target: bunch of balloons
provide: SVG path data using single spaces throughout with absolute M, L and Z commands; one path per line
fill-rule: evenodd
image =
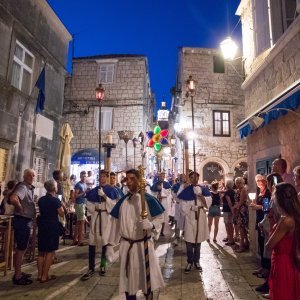
M 163 146 L 167 146 L 168 144 L 168 138 L 167 140 L 168 135 L 168 131 L 167 129 L 161 130 L 160 126 L 158 125 L 156 125 L 153 131 L 150 131 L 146 132 L 148 139 L 149 139 L 147 145 L 149 147 L 154 147 L 155 151 L 158 152 L 160 151 Z

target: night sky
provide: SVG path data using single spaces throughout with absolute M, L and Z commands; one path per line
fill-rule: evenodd
M 182 46 L 188 47 L 217 48 L 222 40 L 231 33 L 241 47 L 241 39 L 240 24 L 234 29 L 239 20 L 235 13 L 240 0 L 154 0 L 150 1 L 140 0 L 111 0 L 107 1 L 101 0 L 47 0 L 71 34 L 75 34 L 75 57 L 103 54 L 142 54 L 148 57 L 151 87 L 156 96 L 157 105 L 159 106 L 164 96 L 169 106 L 171 100 L 170 89 L 175 84 L 178 48 Z M 70 47 L 68 70 L 70 71 L 71 51 Z

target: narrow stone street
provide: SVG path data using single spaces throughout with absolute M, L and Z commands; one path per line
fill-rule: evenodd
M 202 243 L 201 258 L 202 274 L 195 270 L 188 274 L 183 274 L 186 263 L 184 241 L 181 241 L 177 247 L 172 246 L 170 234 L 160 240 L 157 244 L 157 251 L 166 285 L 162 291 L 155 293 L 155 299 L 166 300 L 176 299 L 180 300 L 205 299 L 260 299 L 259 295 L 255 293 L 255 287 L 264 281 L 252 275 L 253 270 L 257 268 L 257 260 L 249 253 L 236 254 L 230 247 L 224 245 L 221 240 L 225 236 L 224 232 L 223 219 L 221 219 L 218 243 Z M 0 299 L 70 299 L 74 300 L 84 299 L 88 300 L 95 299 L 124 299 L 118 295 L 119 267 L 117 256 L 115 262 L 109 265 L 106 277 L 100 277 L 97 272 L 90 280 L 83 282 L 79 279 L 87 270 L 88 247 L 62 246 L 56 255 L 62 262 L 53 265 L 50 273 L 56 275 L 58 279 L 45 283 L 36 282 L 37 272 L 35 262 L 25 266 L 23 271 L 33 274 L 34 283 L 27 286 L 16 286 L 11 283 L 12 271 L 6 277 L 0 276 Z M 142 295 L 138 299 L 145 299 Z

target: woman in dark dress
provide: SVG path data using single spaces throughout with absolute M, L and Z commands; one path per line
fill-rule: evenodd
M 38 203 L 40 215 L 38 219 L 38 251 L 39 251 L 37 264 L 38 268 L 38 279 L 42 283 L 57 278 L 54 276 L 50 276 L 50 278 L 48 273 L 51 265 L 52 265 L 55 252 L 58 248 L 59 242 L 59 236 L 60 226 L 58 216 L 63 216 L 64 214 L 63 208 L 60 200 L 56 198 L 57 188 L 57 183 L 53 180 L 47 180 L 44 184 L 47 194 L 39 199 Z

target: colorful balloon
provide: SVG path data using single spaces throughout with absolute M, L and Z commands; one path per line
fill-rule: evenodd
M 159 125 L 156 125 L 153 131 L 155 135 L 156 134 L 159 134 L 161 131 L 161 129 Z
M 149 140 L 148 139 L 147 146 L 150 147 L 154 147 L 154 149 L 157 153 L 161 150 L 162 146 L 165 146 L 169 144 L 168 141 L 167 137 L 169 132 L 168 131 L 167 129 L 161 130 L 160 126 L 158 125 L 156 125 L 153 131 L 150 131 L 146 132 L 146 134 Z
M 150 139 L 147 144 L 148 147 L 153 147 L 154 145 L 154 141 L 151 139 Z
M 157 141 L 154 145 L 154 147 L 155 151 L 159 152 L 161 149 L 161 144 L 158 142 Z
M 152 138 L 153 141 L 156 142 L 160 142 L 161 138 L 161 135 L 159 134 L 155 134 Z
M 154 134 L 153 131 L 148 131 L 147 133 L 146 131 L 147 138 L 150 139 L 152 138 Z
M 163 129 L 160 133 L 160 135 L 164 138 L 168 136 L 168 131 L 166 128 L 164 131 Z
M 161 142 L 161 145 L 168 145 L 168 141 L 167 138 L 162 138 L 160 142 Z

